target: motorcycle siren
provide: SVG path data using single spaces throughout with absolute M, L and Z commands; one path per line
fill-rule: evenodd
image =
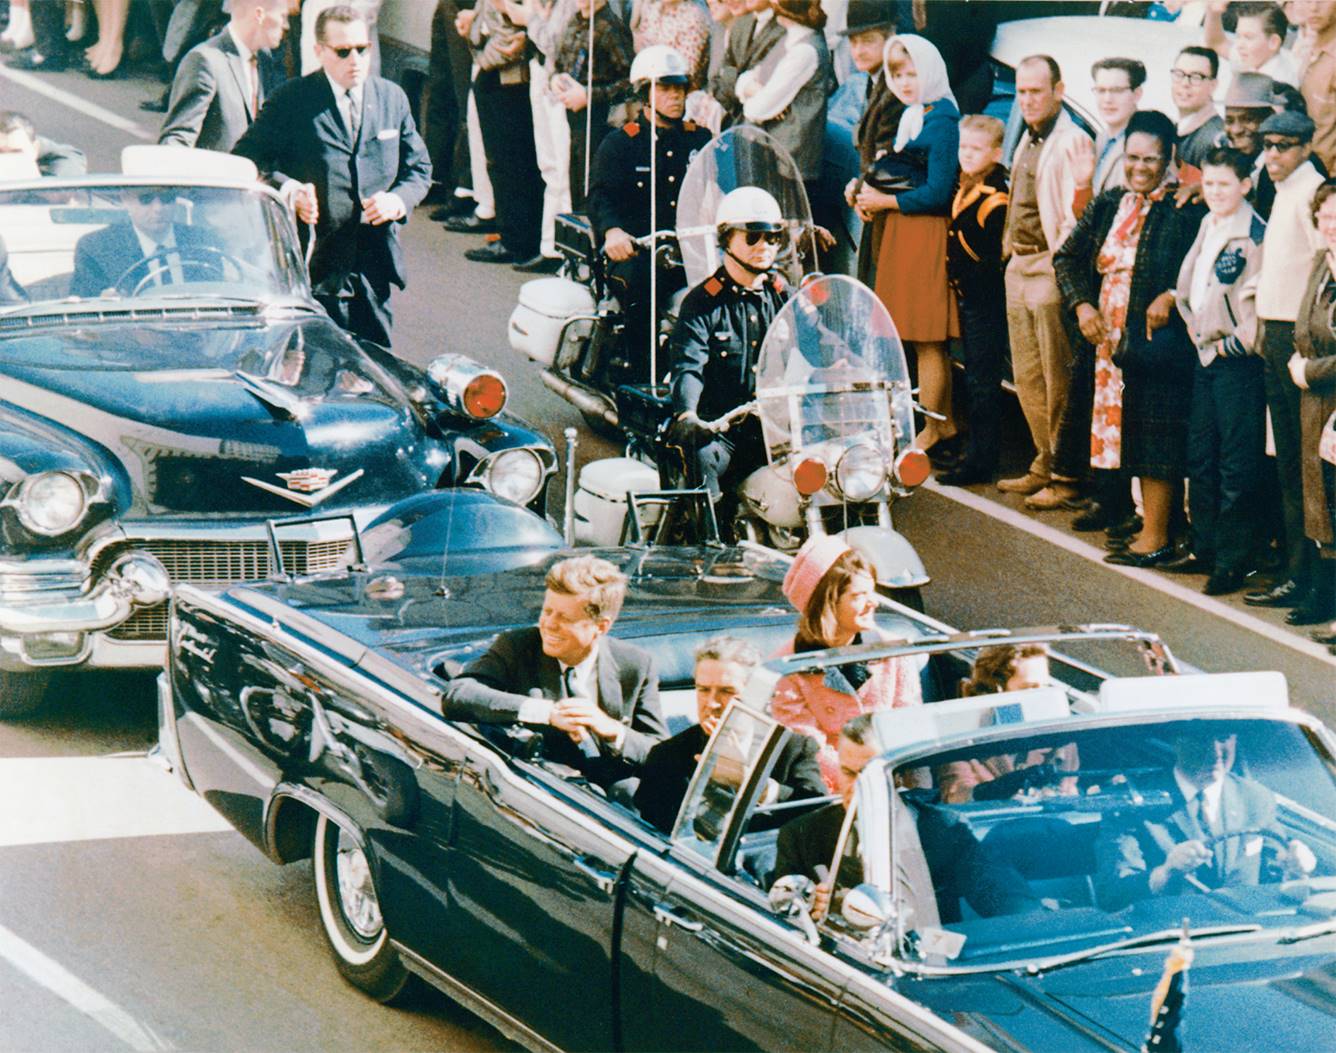
M 685 85 L 689 84 L 689 73 L 685 59 L 678 51 L 670 46 L 660 44 L 647 47 L 636 55 L 630 68 L 629 79 L 636 90 L 644 89 L 651 83 Z

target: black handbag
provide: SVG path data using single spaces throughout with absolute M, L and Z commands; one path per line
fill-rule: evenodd
M 914 189 L 926 183 L 928 171 L 927 152 L 916 147 L 898 152 L 887 152 L 870 163 L 862 176 L 864 184 L 883 193 L 895 194 Z

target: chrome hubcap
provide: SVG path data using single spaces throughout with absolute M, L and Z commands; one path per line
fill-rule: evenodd
M 376 938 L 384 926 L 366 854 L 340 829 L 336 853 L 336 872 L 341 910 L 350 928 L 365 940 L 370 941 Z

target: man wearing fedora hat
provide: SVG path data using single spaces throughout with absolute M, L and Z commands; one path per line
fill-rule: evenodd
M 1267 174 L 1262 159 L 1262 141 L 1260 130 L 1262 123 L 1276 111 L 1274 102 L 1276 85 L 1272 78 L 1263 73 L 1245 72 L 1238 74 L 1232 79 L 1224 101 L 1224 144 L 1252 159 L 1254 163 L 1251 202 L 1255 211 L 1264 219 L 1269 217 L 1276 187 Z

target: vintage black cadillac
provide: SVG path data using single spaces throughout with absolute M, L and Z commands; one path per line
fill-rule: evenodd
M 0 192 L 0 718 L 37 706 L 52 669 L 161 667 L 169 582 L 220 584 L 266 577 L 272 568 L 266 521 L 304 515 L 323 519 L 278 531 L 284 570 L 301 574 L 332 568 L 353 556 L 352 516 L 363 526 L 404 498 L 437 488 L 473 486 L 542 514 L 555 455 L 550 441 L 507 412 L 503 378 L 459 354 L 442 354 L 424 370 L 344 334 L 313 301 L 290 213 L 275 193 L 252 180 L 205 176 L 159 180 L 116 176 L 5 185 Z
M 396 561 L 319 578 L 211 591 L 182 585 L 173 599 L 169 668 L 160 681 L 160 744 L 178 775 L 276 863 L 312 858 L 318 913 L 339 971 L 369 994 L 388 1002 L 423 978 L 531 1048 L 614 1050 L 1140 1050 L 1168 953 L 1187 939 L 1195 958 L 1187 1000 L 1171 1005 L 1173 1034 L 1189 1049 L 1324 1048 L 1330 1044 L 1336 974 L 1336 753 L 1320 722 L 1289 708 L 1279 674 L 1183 675 L 1155 637 L 1119 626 L 959 635 L 887 600 L 881 625 L 905 641 L 769 661 L 709 739 L 670 836 L 539 751 L 523 732 L 445 721 L 438 702 L 444 685 L 502 629 L 534 620 L 552 551 L 493 575 L 480 565 L 450 570 L 411 545 L 412 524 L 370 531 L 366 547 Z M 814 921 L 805 882 L 773 872 L 780 824 L 837 805 L 836 798 L 765 803 L 767 778 L 789 733 L 767 714 L 782 679 L 889 657 L 915 663 L 928 705 L 885 711 L 874 718 L 878 756 L 864 769 L 828 860 L 835 885 L 830 913 Z M 693 647 L 723 630 L 772 650 L 794 630 L 778 587 L 784 558 L 750 549 L 601 550 L 626 570 L 631 590 L 614 632 L 654 653 L 671 727 L 690 709 Z M 1240 823 L 1226 794 L 1211 845 L 1220 864 L 1151 893 L 1138 838 L 1175 821 L 1171 782 L 1186 742 L 1206 749 L 1254 806 Z M 954 698 L 975 650 L 990 641 L 1136 645 L 1156 674 L 1111 678 L 1084 659 L 1054 660 L 1057 684 L 976 698 Z M 947 792 L 954 771 L 975 772 L 971 793 Z M 1018 774 L 983 788 L 981 771 Z

